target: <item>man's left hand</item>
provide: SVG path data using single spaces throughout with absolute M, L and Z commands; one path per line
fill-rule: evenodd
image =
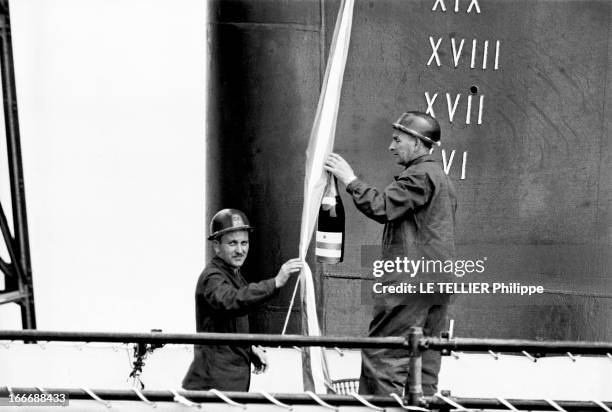
M 264 373 L 267 369 L 268 365 L 267 356 L 264 348 L 260 346 L 252 346 L 252 352 L 253 356 L 251 360 L 254 366 L 253 374 L 259 374 Z
M 355 179 L 356 177 L 351 166 L 350 166 L 346 160 L 339 155 L 335 153 L 331 153 L 326 160 L 324 166 L 325 170 L 331 173 L 335 176 L 345 185 L 347 185 Z

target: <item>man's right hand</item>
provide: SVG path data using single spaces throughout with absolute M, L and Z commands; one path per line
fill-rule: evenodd
M 337 178 L 345 185 L 347 185 L 357 178 L 352 168 L 349 164 L 344 158 L 339 155 L 335 153 L 330 153 L 325 161 L 324 165 L 324 169 L 333 174 Z
M 284 286 L 292 274 L 300 272 L 304 264 L 302 260 L 298 258 L 294 258 L 289 260 L 282 265 L 275 279 L 275 285 L 277 289 Z

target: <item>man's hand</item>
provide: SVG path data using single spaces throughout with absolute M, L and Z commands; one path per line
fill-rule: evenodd
M 251 360 L 254 366 L 253 374 L 259 374 L 264 373 L 267 369 L 268 363 L 266 354 L 265 349 L 260 346 L 251 346 L 253 356 Z
M 331 173 L 335 176 L 346 186 L 356 178 L 355 174 L 353 170 L 346 160 L 339 155 L 335 153 L 331 153 L 326 160 L 324 166 L 325 170 Z
M 275 279 L 275 285 L 277 289 L 285 285 L 291 275 L 295 273 L 299 273 L 303 266 L 303 261 L 298 258 L 294 258 L 289 260 L 282 265 Z

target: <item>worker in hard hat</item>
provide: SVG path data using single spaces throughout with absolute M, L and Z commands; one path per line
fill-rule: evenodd
M 291 275 L 300 272 L 303 262 L 298 259 L 292 259 L 284 263 L 275 277 L 255 283 L 248 283 L 242 275 L 240 270 L 249 252 L 249 233 L 253 230 L 246 215 L 237 209 L 223 209 L 216 214 L 211 221 L 209 238 L 215 254 L 198 279 L 195 296 L 196 306 L 196 332 L 249 333 L 248 314 L 273 296 L 276 290 L 284 286 Z M 213 389 L 231 391 L 248 391 L 250 382 L 251 362 L 255 373 L 264 372 L 267 366 L 265 352 L 261 347 L 246 345 L 194 345 L 194 359 L 182 383 L 183 388 L 191 390 L 204 390 Z
M 369 218 L 383 224 L 382 248 L 383 260 L 402 258 L 446 261 L 454 258 L 455 244 L 455 214 L 457 206 L 455 191 L 452 184 L 440 164 L 431 157 L 432 148 L 440 145 L 440 126 L 434 118 L 423 112 L 405 112 L 393 125 L 392 140 L 389 149 L 395 160 L 404 169 L 395 180 L 381 191 L 357 178 L 351 166 L 338 154 L 331 153 L 325 161 L 325 169 L 333 174 L 345 185 L 357 208 Z M 393 336 L 407 336 L 411 326 L 423 327 L 425 336 L 437 336 L 445 327 L 445 319 L 451 295 L 429 294 L 375 294 L 372 320 L 368 333 L 370 337 Z M 363 394 L 388 395 L 393 392 L 401 396 L 407 382 L 409 370 L 408 354 L 406 350 L 388 349 L 368 349 L 362 351 L 362 367 L 359 392 Z M 424 395 L 433 395 L 437 389 L 437 379 L 441 361 L 439 351 L 424 351 L 422 363 L 422 382 Z M 448 274 L 421 273 L 411 281 L 440 282 L 452 280 Z M 396 284 L 412 280 L 409 275 L 397 271 L 383 275 L 386 284 Z

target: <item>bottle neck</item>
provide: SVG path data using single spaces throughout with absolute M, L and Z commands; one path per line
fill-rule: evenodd
M 321 201 L 322 205 L 331 206 L 335 206 L 337 203 L 336 198 L 338 195 L 336 178 L 329 173 L 323 197 Z
M 334 197 L 338 196 L 338 192 L 337 181 L 336 177 L 329 173 L 326 186 L 324 194 L 324 197 Z

